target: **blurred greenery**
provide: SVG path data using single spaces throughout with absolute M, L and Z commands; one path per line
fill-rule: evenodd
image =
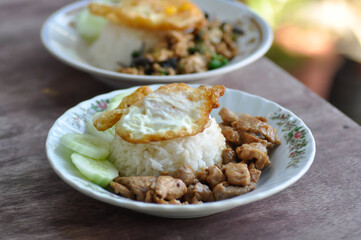
M 263 17 L 266 19 L 266 20 L 274 29 L 285 23 L 292 21 L 293 14 L 289 14 L 295 11 L 309 2 L 315 2 L 319 0 L 244 0 L 243 2 L 253 9 Z
M 267 51 L 266 57 L 267 57 L 277 64 L 282 68 L 292 72 L 293 71 L 299 68 L 300 65 L 304 62 L 310 58 L 307 57 L 293 54 L 286 50 L 281 46 L 275 43 L 274 43 L 268 52 Z
M 274 31 L 277 37 L 278 31 L 283 28 L 289 26 L 293 26 L 299 29 L 311 29 L 323 35 L 322 37 L 327 38 L 335 43 L 334 49 L 339 53 L 347 56 L 355 61 L 361 62 L 361 0 L 241 0 L 260 15 L 270 24 Z M 274 47 L 281 48 L 279 44 L 276 37 Z M 280 53 L 279 49 L 274 51 L 279 52 L 277 56 L 287 54 L 287 52 Z M 296 37 L 299 39 L 304 37 L 301 35 Z M 321 36 L 314 36 L 314 39 Z M 288 56 L 294 58 L 298 56 Z M 274 56 L 272 53 L 270 56 Z
M 275 31 L 284 25 L 288 24 L 292 24 L 294 20 L 291 13 L 295 11 L 309 2 L 314 2 L 318 0 L 243 0 L 242 2 L 246 4 L 264 18 L 270 25 Z M 288 71 L 292 71 L 298 68 L 307 57 L 293 54 L 276 42 L 274 42 L 271 48 L 266 55 L 270 59 L 281 67 Z

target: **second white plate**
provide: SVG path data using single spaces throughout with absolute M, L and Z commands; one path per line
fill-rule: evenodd
M 245 54 L 241 54 L 233 59 L 230 63 L 221 68 L 200 73 L 187 74 L 171 76 L 144 76 L 127 74 L 101 69 L 90 65 L 87 61 L 86 53 L 89 46 L 86 45 L 74 28 L 72 24 L 77 13 L 88 5 L 90 1 L 82 1 L 73 3 L 62 8 L 57 11 L 47 19 L 42 28 L 41 33 L 41 38 L 44 45 L 51 54 L 66 64 L 93 75 L 98 79 L 106 83 L 115 87 L 121 88 L 127 85 L 151 84 L 158 83 L 185 82 L 190 82 L 207 81 L 240 68 L 255 61 L 264 55 L 271 46 L 273 39 L 273 34 L 271 29 L 267 23 L 260 17 L 243 4 L 235 1 L 203 0 L 193 0 L 201 9 L 210 14 L 223 21 L 234 22 L 246 16 L 253 22 L 255 27 L 259 33 L 256 43 L 252 45 L 252 49 Z

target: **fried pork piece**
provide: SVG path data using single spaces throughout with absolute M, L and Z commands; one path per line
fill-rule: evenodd
M 269 158 L 268 153 L 266 146 L 261 143 L 252 143 L 248 144 L 244 144 L 241 146 L 236 148 L 236 152 L 239 158 L 240 159 L 246 163 L 255 159 L 255 168 L 261 170 L 270 165 L 270 163 L 271 163 Z
M 225 56 L 225 57 L 230 59 L 234 57 L 237 53 L 236 51 L 236 54 L 233 54 L 232 51 L 229 50 L 226 42 L 224 41 L 223 41 L 219 43 L 215 46 L 215 49 L 217 53 L 222 55 Z
M 146 193 L 150 190 L 154 188 L 156 179 L 154 176 L 134 176 L 130 177 L 118 177 L 113 181 L 119 183 L 127 187 L 130 191 L 134 193 L 136 197 L 136 200 L 140 201 L 144 201 L 146 196 Z
M 221 200 L 230 198 L 244 194 L 255 189 L 261 173 L 262 172 L 254 168 L 249 170 L 250 178 L 250 182 L 248 185 L 244 186 L 239 186 L 231 185 L 231 184 L 227 182 L 223 182 L 219 184 L 213 189 L 213 193 L 215 198 L 215 200 Z
M 117 134 L 126 141 L 132 143 L 147 143 L 155 141 L 168 140 L 180 137 L 191 136 L 203 131 L 209 123 L 209 115 L 212 109 L 219 106 L 218 98 L 224 94 L 225 88 L 221 85 L 216 85 L 211 87 L 205 86 L 200 86 L 194 89 L 183 83 L 175 83 L 162 86 L 160 88 L 144 97 L 144 99 L 129 107 L 121 117 L 116 127 Z
M 208 175 L 208 172 L 206 171 L 197 171 L 196 174 L 196 179 L 199 179 L 197 180 L 203 183 L 206 183 L 206 179 Z
M 181 201 L 174 199 L 173 199 L 169 201 L 167 201 L 158 197 L 157 195 L 154 195 L 153 200 L 154 203 L 163 204 L 169 204 L 180 205 L 182 204 Z
M 209 188 L 208 186 L 199 182 L 194 185 L 191 185 L 187 188 L 187 192 L 184 197 L 185 199 L 188 203 L 197 203 L 214 201 L 214 198 L 213 193 Z
M 174 177 L 168 176 L 158 176 L 156 180 L 155 189 L 154 189 L 157 196 L 161 199 L 165 199 L 170 201 L 173 200 L 181 198 L 187 191 L 187 188 L 185 184 L 182 180 L 173 178 Z
M 117 69 L 117 72 L 122 73 L 137 75 L 145 75 L 145 73 L 144 68 L 139 68 L 141 67 L 135 68 L 137 67 L 119 67 L 121 68 Z
M 236 56 L 238 53 L 238 48 L 236 44 L 232 39 L 232 35 L 230 34 L 223 34 L 222 39 L 226 46 L 226 48 L 217 51 L 218 53 L 223 55 L 228 58 L 232 58 Z
M 238 145 L 245 143 L 260 142 L 264 144 L 268 147 L 273 147 L 273 144 L 280 145 L 280 140 L 275 129 L 266 123 L 267 119 L 263 117 L 252 117 L 245 113 L 240 114 L 236 114 L 226 108 L 222 108 L 219 113 L 223 121 L 222 132 L 225 136 L 227 140 Z M 234 133 L 237 132 L 238 136 Z M 233 127 L 233 132 L 231 131 Z
M 134 195 L 128 188 L 121 184 L 113 181 L 112 182 L 111 180 L 110 185 L 114 190 L 115 193 L 122 196 L 126 198 L 133 199 L 134 199 Z
M 189 33 L 185 33 L 178 31 L 169 31 L 166 35 L 166 37 L 169 41 L 171 45 L 170 48 L 175 55 L 179 58 L 185 57 L 189 55 L 188 49 L 194 44 L 193 40 L 194 36 L 193 35 Z
M 229 163 L 224 166 L 224 170 L 225 174 L 227 177 L 227 182 L 233 185 L 246 186 L 250 183 L 251 179 L 247 164 L 243 163 Z
M 125 112 L 126 109 L 141 100 L 152 91 L 150 87 L 146 86 L 142 86 L 135 91 L 131 94 L 123 98 L 121 102 L 118 106 L 118 107 L 112 110 L 103 112 L 95 119 L 93 123 L 96 128 L 100 131 L 104 131 L 110 128 L 117 123 Z
M 174 57 L 174 52 L 173 52 L 165 47 L 157 46 L 154 48 L 154 52 L 146 54 L 146 55 L 151 56 L 147 59 L 151 59 L 152 62 L 158 62 L 165 61 L 170 58 L 173 57 Z
M 203 56 L 200 54 L 197 53 L 195 54 L 182 58 L 179 63 L 180 69 L 180 73 L 186 74 L 191 73 L 193 73 L 204 72 L 208 70 L 207 61 L 207 59 Z
M 195 173 L 194 175 L 193 169 L 189 166 L 183 166 L 179 168 L 173 173 L 173 177 L 179 179 L 181 179 L 187 186 L 193 183 L 193 182 L 196 178 Z
M 213 195 L 214 193 L 215 200 L 221 200 L 230 198 L 238 196 L 249 192 L 250 191 L 254 190 L 256 187 L 256 183 L 252 182 L 248 185 L 243 187 L 230 185 L 229 183 L 225 182 L 218 184 L 213 190 Z
M 229 147 L 223 150 L 222 151 L 222 162 L 223 164 L 234 163 L 237 161 L 237 157 L 235 151 L 231 148 Z
M 181 199 L 186 192 L 187 192 L 187 188 L 185 184 L 182 180 L 174 178 L 170 176 L 160 176 L 156 178 L 152 176 L 133 176 L 131 177 L 118 177 L 111 182 L 110 186 L 114 189 L 115 193 L 127 198 L 134 199 L 134 195 L 136 196 L 136 200 L 139 201 L 151 202 L 162 203 L 181 204 L 177 199 Z
M 263 122 L 267 122 L 268 121 L 267 118 L 260 116 L 256 117 L 255 118 Z
M 250 169 L 249 168 L 250 178 L 251 182 L 257 183 L 260 177 L 261 173 L 261 171 L 254 168 Z
M 262 144 L 268 147 L 269 148 L 273 148 L 274 144 L 266 140 L 262 139 L 264 137 L 260 134 L 258 134 L 250 132 L 242 131 L 238 131 L 240 138 L 240 142 L 243 144 L 248 144 L 257 142 Z M 241 145 L 240 143 L 239 145 Z
M 206 178 L 206 182 L 213 187 L 214 187 L 218 184 L 224 181 L 225 181 L 225 177 L 221 169 L 216 165 L 215 165 L 211 167 L 210 167 L 206 170 L 208 173 L 207 177 Z
M 154 200 L 155 195 L 156 195 L 153 189 L 149 190 L 146 192 L 146 193 L 145 197 L 144 202 L 152 203 Z
M 276 145 L 280 145 L 281 143 L 279 138 L 277 135 L 277 130 L 272 127 L 266 123 L 260 120 L 245 113 L 242 113 L 237 115 L 237 121 L 232 122 L 232 127 L 233 127 L 239 132 L 244 132 L 251 133 L 260 134 L 268 141 L 275 144 Z
M 150 203 L 167 204 L 172 204 L 179 205 L 183 203 L 180 200 L 174 199 L 173 199 L 169 201 L 158 196 L 155 192 L 155 190 L 149 190 L 146 194 L 145 200 L 143 201 Z
M 231 123 L 238 120 L 237 115 L 227 108 L 223 107 L 219 112 L 219 115 L 222 119 L 224 124 L 230 126 L 231 126 Z
M 226 126 L 222 124 L 220 124 L 220 128 L 221 126 L 223 136 L 225 137 L 227 141 L 233 144 L 237 145 L 241 145 L 242 143 L 242 141 L 240 135 L 236 130 L 229 126 Z

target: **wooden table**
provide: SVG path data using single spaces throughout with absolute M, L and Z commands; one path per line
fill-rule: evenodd
M 56 1 L 42 0 L 1 0 L 0 5 L 0 191 L 0 239 L 203 239 L 359 239 L 361 232 L 361 206 L 360 202 L 361 190 L 361 127 L 268 60 L 264 58 L 247 67 L 225 76 L 218 81 L 228 87 L 239 89 L 265 97 L 282 105 L 297 114 L 310 128 L 316 139 L 317 151 L 314 163 L 304 177 L 287 189 L 269 198 L 212 216 L 202 218 L 179 220 L 159 218 L 134 212 L 100 202 L 85 196 L 65 184 L 54 172 L 48 163 L 44 148 L 47 132 L 54 122 L 65 110 L 81 101 L 112 90 L 88 75 L 61 63 L 47 53 L 40 41 L 39 36 L 40 27 L 47 17 L 59 7 L 71 2 L 67 0 Z

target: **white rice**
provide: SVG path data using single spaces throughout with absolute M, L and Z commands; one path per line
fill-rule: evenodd
M 150 31 L 134 28 L 127 27 L 109 22 L 104 28 L 98 39 L 90 46 L 88 54 L 88 62 L 97 67 L 108 70 L 115 71 L 119 68 L 121 64 L 129 65 L 131 62 L 133 52 L 141 49 L 144 43 L 144 50 L 147 51 L 153 47 L 156 43 L 162 39 L 163 35 L 162 33 L 154 31 Z
M 221 153 L 225 147 L 225 139 L 221 132 L 221 130 L 213 117 L 212 124 L 202 132 L 196 135 L 182 138 L 178 138 L 170 140 L 154 142 L 147 144 L 133 144 L 125 141 L 117 135 L 112 142 L 110 159 L 119 171 L 121 176 L 158 176 L 162 171 L 167 171 L 171 174 L 177 169 L 182 166 L 191 166 L 194 171 L 202 170 L 213 165 L 222 162 Z

